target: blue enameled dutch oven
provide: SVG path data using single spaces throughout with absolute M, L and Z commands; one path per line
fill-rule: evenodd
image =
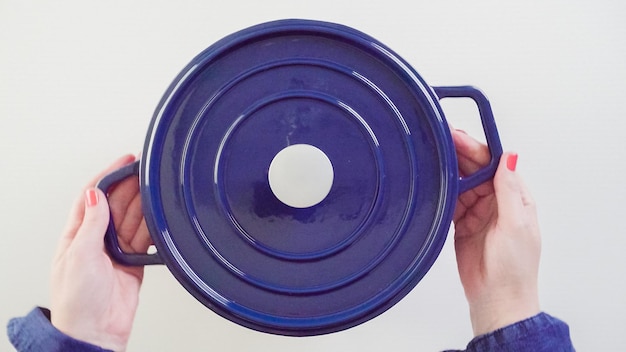
M 153 254 L 127 254 L 120 249 L 115 228 L 110 225 L 105 240 L 112 259 L 127 265 L 165 264 L 182 285 L 199 301 L 225 318 L 252 329 L 275 334 L 303 336 L 329 333 L 353 327 L 384 312 L 404 297 L 428 271 L 444 245 L 458 195 L 493 177 L 502 149 L 488 99 L 473 87 L 429 87 L 408 63 L 373 37 L 342 25 L 308 20 L 284 20 L 261 24 L 227 36 L 198 55 L 175 79 L 160 102 L 150 125 L 141 160 L 104 178 L 98 185 L 105 192 L 124 178 L 139 175 L 145 219 L 157 252 Z M 454 145 L 438 100 L 448 97 L 468 97 L 476 101 L 492 158 L 489 165 L 469 177 L 459 177 Z

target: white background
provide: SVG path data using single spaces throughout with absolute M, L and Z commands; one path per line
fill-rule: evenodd
M 504 146 L 520 153 L 519 168 L 537 200 L 543 237 L 540 282 L 542 309 L 569 322 L 573 339 L 579 351 L 626 351 L 626 240 L 624 217 L 626 150 L 624 143 L 626 60 L 626 3 L 620 0 L 576 1 L 366 1 L 319 0 L 308 3 L 284 0 L 246 1 L 0 1 L 0 322 L 26 313 L 35 305 L 48 305 L 50 262 L 69 207 L 85 182 L 121 154 L 140 152 L 154 107 L 175 75 L 201 50 L 227 34 L 264 21 L 282 18 L 309 18 L 343 23 L 372 35 L 399 53 L 432 85 L 477 85 L 490 97 Z M 457 273 L 451 239 L 428 275 L 404 300 L 376 319 L 344 332 L 312 338 L 287 338 L 258 333 L 228 322 L 194 300 L 164 267 L 148 267 L 129 351 L 322 351 L 361 350 L 433 351 L 464 346 L 472 337 L 466 305 Z M 469 104 L 448 101 L 443 106 L 455 126 L 479 134 L 476 110 Z M 6 338 L 0 340 L 0 350 L 11 350 Z

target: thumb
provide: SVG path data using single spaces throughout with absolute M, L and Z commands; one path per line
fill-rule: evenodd
M 508 152 L 503 154 L 500 160 L 498 168 L 494 177 L 494 189 L 497 201 L 498 213 L 499 220 L 513 220 L 521 218 L 524 210 L 523 195 L 523 186 L 520 179 L 515 170 L 516 170 L 518 155 L 515 153 Z
M 94 250 L 102 250 L 104 243 L 104 235 L 108 226 L 110 217 L 109 207 L 103 192 L 96 188 L 88 188 L 85 193 L 85 210 L 82 223 L 78 230 L 74 240 L 76 244 L 87 247 Z

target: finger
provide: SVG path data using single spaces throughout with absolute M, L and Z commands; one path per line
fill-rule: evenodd
M 84 195 L 87 190 L 94 187 L 95 185 L 101 178 L 117 169 L 134 161 L 135 157 L 129 154 L 121 157 L 116 160 L 110 165 L 95 177 L 84 187 L 80 197 L 77 197 L 73 204 L 68 217 L 64 231 L 62 233 L 58 249 L 59 252 L 63 251 L 75 237 L 78 229 L 81 226 L 85 212 L 85 200 Z
M 524 220 L 525 216 L 524 208 L 523 185 L 520 178 L 515 171 L 517 163 L 517 154 L 508 152 L 503 154 L 494 177 L 494 186 L 497 202 L 499 220 L 512 225 L 516 222 Z
M 151 240 L 146 227 L 141 206 L 141 197 L 139 193 L 136 193 L 135 196 L 128 206 L 119 231 L 121 245 L 123 250 L 136 253 L 145 253 L 151 243 Z
M 482 168 L 482 165 L 467 157 L 461 154 L 457 154 L 457 162 L 458 164 L 459 176 L 464 177 L 468 176 L 472 174 Z
M 454 223 L 455 222 L 464 217 L 466 210 L 471 208 L 484 197 L 493 195 L 494 191 L 494 186 L 492 181 L 488 181 L 465 192 L 459 195 L 457 201 L 453 219 Z
M 109 208 L 103 192 L 96 188 L 89 188 L 85 193 L 85 210 L 83 219 L 81 224 L 77 231 L 73 244 L 87 250 L 87 253 L 101 253 L 104 249 L 104 235 L 109 223 Z
M 151 243 L 151 240 L 145 225 L 141 203 L 141 197 L 139 183 L 137 177 L 132 177 L 119 184 L 109 196 L 109 203 L 115 226 L 118 230 L 119 239 L 122 250 L 133 253 L 145 253 Z
M 466 176 L 471 174 L 488 164 L 491 159 L 490 153 L 486 145 L 478 141 L 461 131 L 457 130 L 452 132 L 452 136 L 459 162 L 459 170 Z
M 142 220 L 136 231 L 134 236 L 130 244 L 130 246 L 135 253 L 147 253 L 148 249 L 153 243 L 143 217 Z
M 143 218 L 143 214 L 141 206 L 141 196 L 139 192 L 135 192 L 132 198 L 128 204 L 125 212 L 122 219 L 120 219 L 120 236 L 127 238 L 129 243 L 135 233 L 139 227 Z
M 138 177 L 133 176 L 126 179 L 119 183 L 112 192 L 109 193 L 108 200 L 113 218 L 115 226 L 119 228 L 121 227 L 124 220 L 127 216 L 127 211 L 131 203 L 139 193 L 139 182 Z

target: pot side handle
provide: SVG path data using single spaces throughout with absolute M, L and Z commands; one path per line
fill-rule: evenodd
M 469 190 L 493 178 L 495 174 L 503 150 L 490 104 L 486 96 L 477 88 L 470 86 L 457 86 L 453 87 L 433 87 L 433 90 L 440 100 L 444 98 L 452 98 L 456 97 L 471 98 L 477 104 L 482 124 L 491 158 L 488 164 L 471 175 L 463 177 L 459 177 L 459 194 Z
M 128 266 L 140 266 L 158 264 L 164 264 L 158 253 L 147 254 L 135 253 L 126 253 L 119 247 L 118 235 L 114 225 L 113 219 L 111 215 L 104 239 L 106 249 L 113 260 L 121 264 Z M 107 175 L 98 182 L 96 187 L 103 191 L 107 198 L 109 190 L 114 186 L 125 179 L 139 174 L 139 161 L 136 161 L 131 164 L 125 166 Z

